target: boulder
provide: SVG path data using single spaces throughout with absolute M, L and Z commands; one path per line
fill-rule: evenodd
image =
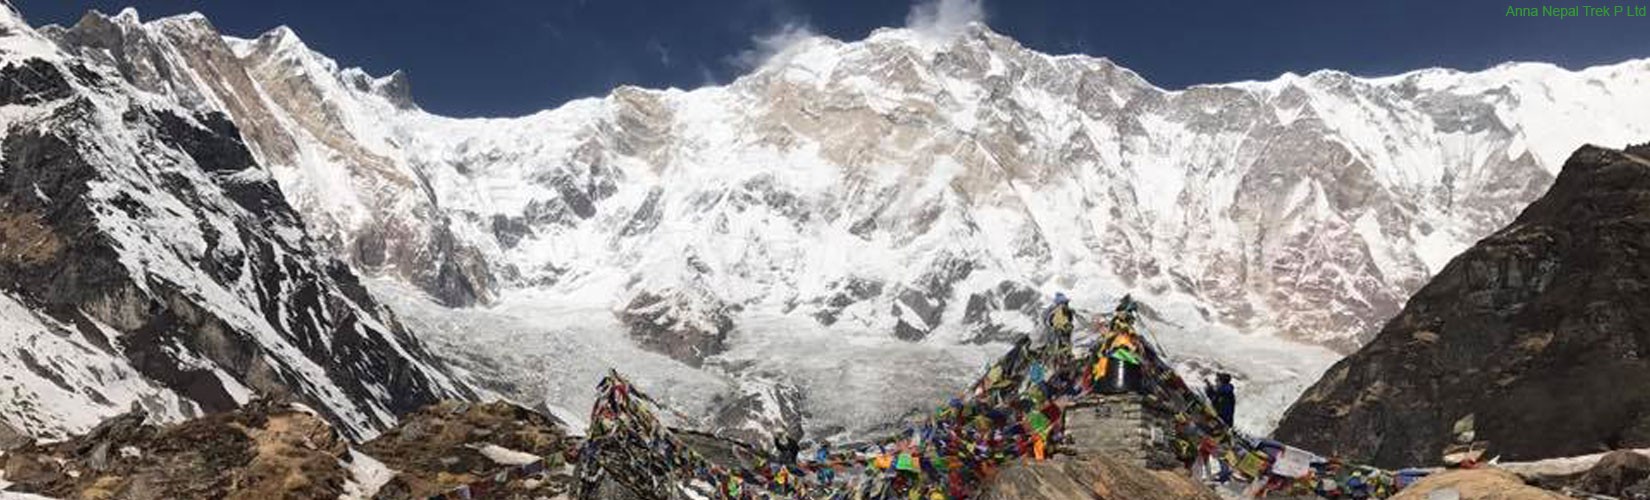
M 1475 469 L 1471 470 L 1454 470 L 1431 475 L 1408 487 L 1391 499 L 1395 500 L 1562 500 L 1570 497 L 1527 485 L 1516 474 L 1498 469 Z
M 1569 483 L 1571 488 L 1588 493 L 1608 495 L 1626 498 L 1637 498 L 1628 493 L 1629 491 L 1640 492 L 1650 492 L 1650 457 L 1637 452 L 1621 450 L 1610 453 L 1601 458 L 1599 462 Z
M 20 447 L 27 444 L 32 440 L 25 434 L 12 427 L 4 421 L 0 421 L 0 452 Z

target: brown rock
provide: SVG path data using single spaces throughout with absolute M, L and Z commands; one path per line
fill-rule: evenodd
M 1631 451 L 1615 451 L 1604 456 L 1591 468 L 1580 475 L 1572 484 L 1573 488 L 1589 493 L 1617 496 L 1626 496 L 1622 493 L 1637 485 L 1650 481 L 1650 457 Z
M 495 402 L 482 404 L 447 401 L 420 410 L 403 418 L 402 423 L 361 446 L 363 452 L 378 459 L 398 473 L 378 491 L 378 498 L 425 498 L 492 475 L 511 466 L 495 462 L 479 450 L 487 444 L 548 458 L 552 467 L 559 466 L 564 452 L 572 443 L 550 418 L 526 408 L 505 402 Z M 555 475 L 538 482 L 516 480 L 507 485 L 502 493 L 550 497 L 567 490 L 571 483 L 571 478 Z
M 0 451 L 8 450 L 20 447 L 29 444 L 32 440 L 26 435 L 12 427 L 3 421 L 0 421 Z
M 1454 470 L 1432 475 L 1403 490 L 1391 500 L 1429 500 L 1434 493 L 1454 489 L 1458 494 L 1460 500 L 1557 500 L 1570 498 L 1557 493 L 1527 485 L 1517 476 L 1509 472 L 1496 469 L 1477 469 L 1473 470 Z

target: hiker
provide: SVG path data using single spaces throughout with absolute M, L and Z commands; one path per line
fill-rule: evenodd
M 776 450 L 775 460 L 785 467 L 790 467 L 795 465 L 800 451 L 800 445 L 795 437 L 791 436 L 788 431 L 781 431 L 773 437 Z
M 1228 428 L 1234 426 L 1235 400 L 1235 389 L 1232 383 L 1232 376 L 1228 373 L 1220 372 L 1214 381 L 1206 381 L 1204 392 L 1220 418 Z
M 821 484 L 828 485 L 832 484 L 836 477 L 834 466 L 831 462 L 830 451 L 830 442 L 822 439 L 817 450 L 816 449 L 814 460 L 818 469 L 816 473 L 816 477 Z
M 1070 356 L 1072 337 L 1072 333 L 1078 320 L 1075 312 L 1069 305 L 1069 298 L 1062 292 L 1057 292 L 1054 297 L 1054 304 L 1044 316 L 1044 325 L 1047 329 L 1047 336 L 1046 348 L 1053 353 L 1064 353 L 1066 358 Z
M 1125 296 L 1121 299 L 1117 308 L 1116 307 L 1116 312 L 1121 313 L 1127 313 L 1131 316 L 1138 312 L 1138 303 L 1132 298 L 1132 294 L 1125 294 Z

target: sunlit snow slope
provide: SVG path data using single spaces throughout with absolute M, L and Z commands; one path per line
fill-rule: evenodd
M 1039 54 L 979 25 L 948 35 L 890 28 L 853 43 L 815 37 L 798 42 L 732 84 L 688 91 L 629 88 L 516 119 L 452 119 L 419 111 L 401 74 L 380 78 L 340 67 L 282 27 L 254 39 L 225 38 L 200 15 L 143 22 L 129 11 L 47 31 L 61 44 L 86 56 L 111 58 L 134 84 L 194 107 L 226 111 L 304 217 L 342 257 L 390 282 L 380 287 L 437 345 L 499 391 L 580 409 L 601 367 L 646 373 L 698 418 L 735 427 L 812 415 L 816 432 L 886 424 L 884 402 L 912 408 L 957 387 L 1010 338 L 1033 329 L 1032 315 L 1056 289 L 1070 292 L 1082 307 L 1098 310 L 1128 290 L 1153 305 L 1164 343 L 1193 370 L 1236 369 L 1246 392 L 1279 408 L 1334 359 L 1338 352 L 1357 346 L 1451 255 L 1506 222 L 1547 187 L 1563 155 L 1585 141 L 1621 145 L 1649 129 L 1650 59 L 1574 71 L 1543 64 L 1506 64 L 1473 74 L 1436 68 L 1379 79 L 1334 72 L 1166 91 L 1103 58 Z M 1246 403 L 1249 426 L 1265 428 L 1276 416 Z

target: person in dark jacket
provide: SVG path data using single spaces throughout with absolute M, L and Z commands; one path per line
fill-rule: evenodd
M 1215 381 L 1206 381 L 1205 394 L 1221 419 L 1228 427 L 1234 426 L 1235 400 L 1235 389 L 1232 383 L 1232 376 L 1228 373 L 1218 373 Z
M 796 465 L 797 459 L 800 449 L 800 445 L 796 438 L 790 435 L 789 432 L 781 431 L 775 435 L 773 439 L 776 450 L 776 460 L 782 465 L 786 467 L 791 467 Z

